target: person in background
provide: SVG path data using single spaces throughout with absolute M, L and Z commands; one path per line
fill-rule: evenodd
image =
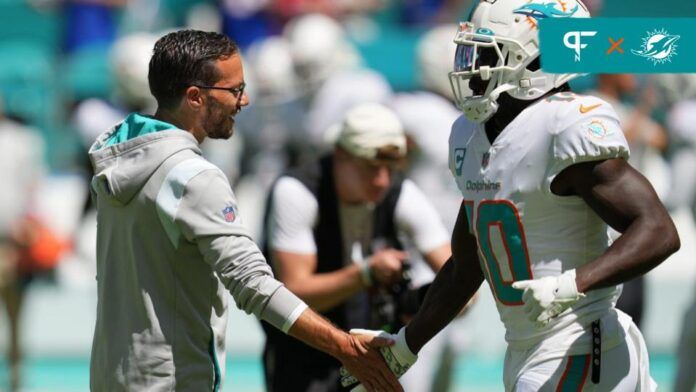
M 406 140 L 401 123 L 391 110 L 379 104 L 368 103 L 355 106 L 348 111 L 338 128 L 334 151 L 314 162 L 291 170 L 276 181 L 271 192 L 265 220 L 265 251 L 279 279 L 294 293 L 341 328 L 384 328 L 396 331 L 414 314 L 425 286 L 416 286 L 417 276 L 412 276 L 415 253 L 419 253 L 433 271 L 438 271 L 450 254 L 449 235 L 432 204 L 414 183 L 400 175 L 399 169 L 406 157 Z M 340 391 L 339 363 L 322 353 L 282 334 L 267 323 L 263 323 L 267 338 L 263 357 L 268 391 Z
M 291 20 L 285 27 L 283 35 L 287 40 L 299 86 L 304 93 L 306 102 L 303 145 L 311 146 L 311 151 L 330 151 L 333 146 L 326 141 L 333 136 L 325 134 L 335 124 L 341 122 L 346 112 L 356 105 L 371 102 L 384 104 L 394 95 L 391 87 L 383 75 L 366 67 L 360 53 L 350 40 L 345 29 L 337 20 L 322 14 L 306 14 Z
M 253 103 L 238 116 L 237 128 L 244 137 L 244 146 L 241 156 L 241 176 L 235 187 L 240 203 L 244 203 L 246 214 L 245 219 L 254 238 L 261 238 L 265 199 L 257 196 L 261 194 L 267 194 L 276 178 L 282 174 L 288 166 L 296 164 L 296 160 L 302 158 L 307 148 L 306 137 L 303 126 L 304 112 L 304 104 L 294 71 L 288 43 L 284 36 L 272 36 L 263 40 L 259 40 L 250 46 L 245 54 L 248 67 L 254 73 L 247 73 L 248 84 L 254 99 Z
M 113 94 L 108 100 L 94 97 L 83 100 L 75 104 L 74 110 L 71 114 L 71 122 L 78 132 L 84 147 L 86 151 L 104 130 L 114 125 L 130 112 L 137 112 L 147 114 L 153 114 L 156 107 L 156 101 L 149 91 L 148 86 L 148 64 L 157 38 L 155 34 L 140 32 L 120 37 L 109 50 L 109 68 L 114 81 Z
M 95 172 L 90 188 L 98 211 L 97 252 L 97 315 L 90 366 L 90 388 L 94 391 L 119 390 L 141 391 L 164 390 L 218 390 L 224 377 L 227 294 L 231 293 L 238 307 L 288 334 L 332 355 L 353 371 L 372 390 L 403 390 L 374 349 L 391 344 L 388 340 L 365 339 L 342 332 L 318 315 L 274 278 L 266 261 L 245 228 L 235 197 L 222 171 L 202 157 L 199 146 L 206 138 L 227 139 L 234 133 L 234 117 L 249 103 L 240 53 L 234 42 L 221 34 L 183 29 L 166 35 L 156 42 L 148 73 L 150 91 L 158 102 L 154 117 L 133 113 L 99 137 L 89 151 Z
M 306 136 L 302 127 L 304 104 L 301 100 L 302 92 L 294 70 L 288 42 L 283 36 L 272 36 L 252 44 L 247 51 L 245 57 L 253 71 L 249 76 L 251 89 L 255 99 L 252 105 L 240 116 L 239 127 L 245 138 L 245 148 L 244 153 L 247 172 L 265 171 L 263 183 L 265 192 L 270 184 L 293 159 L 294 151 L 306 145 Z M 267 170 L 271 166 L 277 171 L 273 174 Z
M 7 360 L 9 371 L 9 392 L 18 391 L 22 383 L 21 368 L 22 355 L 20 322 L 22 307 L 28 285 L 37 271 L 29 250 L 37 233 L 38 221 L 31 218 L 34 207 L 34 193 L 46 170 L 44 159 L 44 143 L 37 131 L 32 128 L 6 116 L 0 110 L 0 164 L 4 168 L 0 173 L 0 181 L 3 185 L 3 189 L 0 193 L 0 295 L 7 315 L 9 336 L 8 343 Z

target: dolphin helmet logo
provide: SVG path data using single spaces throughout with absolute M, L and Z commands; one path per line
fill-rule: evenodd
M 631 52 L 636 55 L 644 57 L 652 61 L 655 65 L 659 63 L 663 63 L 671 61 L 671 57 L 677 54 L 676 50 L 677 48 L 676 42 L 680 39 L 680 35 L 670 35 L 665 29 L 648 32 L 646 37 L 643 39 L 643 43 L 640 50 L 631 49 Z
M 513 13 L 527 16 L 533 18 L 538 21 L 541 19 L 550 18 L 561 18 L 570 17 L 574 15 L 578 9 L 578 4 L 571 10 L 565 12 L 565 3 L 548 2 L 544 4 L 530 3 L 520 7 L 514 10 Z M 560 10 L 557 6 L 561 6 Z

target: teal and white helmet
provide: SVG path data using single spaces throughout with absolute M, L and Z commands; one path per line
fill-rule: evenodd
M 465 114 L 468 119 L 474 122 L 483 122 L 490 118 L 498 109 L 497 99 L 504 91 L 517 100 L 534 100 L 581 74 L 551 74 L 541 71 L 538 63 L 532 64 L 539 56 L 539 40 L 538 27 L 539 21 L 545 18 L 590 17 L 590 13 L 580 0 L 481 0 L 470 15 L 468 21 L 461 23 L 454 39 L 457 48 L 454 64 L 454 71 L 450 72 L 450 81 L 457 105 Z M 488 81 L 485 91 L 480 95 L 472 96 L 468 86 L 470 78 L 478 76 L 484 81 Z M 478 57 L 485 48 L 495 52 L 498 59 L 494 65 L 478 65 Z

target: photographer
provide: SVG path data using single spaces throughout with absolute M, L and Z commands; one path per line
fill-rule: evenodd
M 334 150 L 331 154 L 309 165 L 291 171 L 277 180 L 272 190 L 264 223 L 265 242 L 264 249 L 278 279 L 310 306 L 343 329 L 358 328 L 384 328 L 396 332 L 417 309 L 419 289 L 412 284 L 409 257 L 421 256 L 435 272 L 439 270 L 451 253 L 448 234 L 435 209 L 413 182 L 399 176 L 399 168 L 405 164 L 406 140 L 401 123 L 393 112 L 378 104 L 364 104 L 351 109 L 340 124 Z M 328 356 L 274 330 L 265 324 L 267 339 L 264 355 L 267 390 L 272 391 L 340 391 L 339 363 Z M 409 256 L 403 249 L 416 249 Z

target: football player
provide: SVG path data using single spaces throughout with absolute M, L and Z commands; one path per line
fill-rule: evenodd
M 626 162 L 630 152 L 615 112 L 609 104 L 595 97 L 572 94 L 567 83 L 575 74 L 547 74 L 540 69 L 538 23 L 543 18 L 589 17 L 589 12 L 579 0 L 482 0 L 456 34 L 455 70 L 449 74 L 456 99 L 464 114 L 454 123 L 450 137 L 450 168 L 464 198 L 452 238 L 453 257 L 439 272 L 415 318 L 394 337 L 398 344 L 382 352 L 397 376 L 411 365 L 421 347 L 449 322 L 484 281 L 488 282 L 506 330 L 507 349 L 504 367 L 504 383 L 506 391 L 653 391 L 656 387 L 649 373 L 648 354 L 642 335 L 630 318 L 615 307 L 622 282 L 650 271 L 680 247 L 679 238 L 670 217 L 647 180 Z M 607 224 L 622 234 L 613 244 L 608 238 Z M 462 93 L 466 85 L 474 95 Z

